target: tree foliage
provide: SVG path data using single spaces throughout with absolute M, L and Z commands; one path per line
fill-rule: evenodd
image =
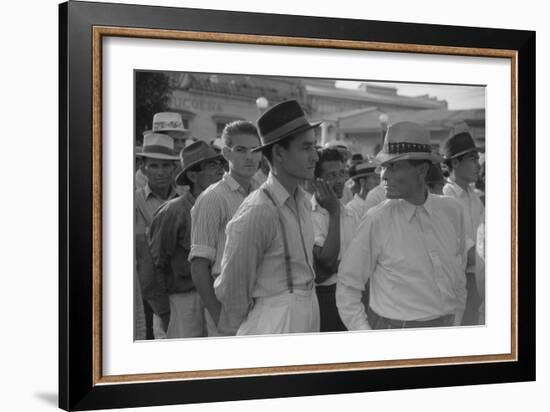
M 143 138 L 142 133 L 146 130 L 150 130 L 152 126 L 152 122 L 154 114 L 160 112 L 168 110 L 168 105 L 171 93 L 169 77 L 163 73 L 155 72 L 136 72 L 135 79 L 136 83 L 135 94 L 135 137 L 136 145 L 141 145 Z

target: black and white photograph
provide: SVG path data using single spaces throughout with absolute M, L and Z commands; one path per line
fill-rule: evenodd
M 478 84 L 450 84 L 417 82 L 235 74 L 218 72 L 184 72 L 134 69 L 134 230 L 133 332 L 135 341 L 289 334 L 340 333 L 355 331 L 434 328 L 485 327 L 485 176 L 486 86 Z

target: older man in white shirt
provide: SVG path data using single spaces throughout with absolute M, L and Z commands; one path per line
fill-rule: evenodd
M 377 157 L 381 164 L 381 177 L 387 200 L 367 212 L 353 241 L 339 267 L 336 299 L 340 315 L 349 330 L 451 326 L 459 324 L 464 310 L 466 295 L 464 270 L 466 263 L 466 245 L 464 211 L 456 200 L 443 196 L 433 196 L 426 188 L 425 177 L 431 162 L 440 162 L 440 156 L 432 153 L 429 132 L 423 127 L 413 122 L 401 122 L 391 126 L 388 130 L 383 148 Z M 361 301 L 361 294 L 370 278 L 370 304 L 366 311 Z

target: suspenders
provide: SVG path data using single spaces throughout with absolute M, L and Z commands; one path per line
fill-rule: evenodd
M 262 188 L 262 190 L 275 206 L 277 210 L 279 220 L 282 233 L 285 255 L 285 262 L 286 276 L 287 286 L 290 293 L 293 293 L 293 288 L 292 273 L 290 263 L 290 256 L 286 232 L 283 220 L 280 209 L 275 202 L 272 196 L 266 188 Z

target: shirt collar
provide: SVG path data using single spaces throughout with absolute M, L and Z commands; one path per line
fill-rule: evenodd
M 229 174 L 231 173 L 226 172 L 223 177 L 223 180 L 232 191 L 239 191 L 246 195 L 255 190 L 259 187 L 254 179 L 250 179 L 250 188 L 249 193 L 246 193 L 245 189 Z
M 162 199 L 158 198 L 151 189 L 148 183 L 144 186 L 144 191 L 145 197 L 147 200 L 150 196 L 154 196 L 160 200 L 164 200 L 166 199 Z M 177 194 L 176 190 L 174 186 L 171 186 L 170 191 L 170 192 L 167 199 L 166 200 L 169 200 L 177 196 Z
M 282 185 L 274 175 L 270 172 L 266 181 L 265 184 L 270 190 L 271 194 L 273 195 L 275 200 L 279 206 L 282 206 L 290 196 L 288 192 Z
M 468 196 L 470 194 L 469 187 L 467 187 L 467 190 L 465 190 L 454 181 L 450 179 L 448 179 L 448 183 L 452 188 L 458 197 L 460 197 L 464 195 Z
M 428 194 L 425 202 L 421 205 L 415 205 L 403 199 L 400 199 L 401 209 L 405 216 L 408 221 L 411 221 L 416 212 L 420 208 L 424 208 L 431 218 L 433 211 L 433 196 L 428 190 Z
M 232 191 L 238 191 L 241 187 L 239 183 L 227 172 L 226 172 L 223 177 L 223 180 L 228 186 Z

